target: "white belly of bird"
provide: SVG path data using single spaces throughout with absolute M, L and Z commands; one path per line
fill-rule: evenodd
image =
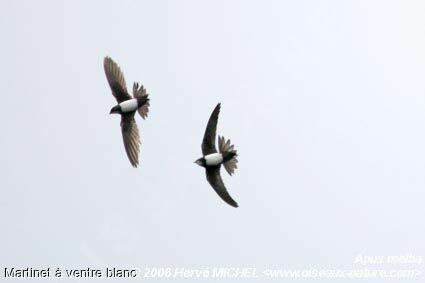
M 132 99 L 123 102 L 119 104 L 121 108 L 122 112 L 131 112 L 137 110 L 138 106 L 137 99 Z
M 221 164 L 223 161 L 223 157 L 221 153 L 212 153 L 214 154 L 210 154 L 204 157 L 206 161 L 206 165 L 209 166 L 215 166 Z

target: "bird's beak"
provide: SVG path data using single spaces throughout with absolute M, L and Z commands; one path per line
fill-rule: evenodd
M 200 160 L 197 160 L 193 163 L 199 164 L 197 165 L 202 166 L 202 162 Z

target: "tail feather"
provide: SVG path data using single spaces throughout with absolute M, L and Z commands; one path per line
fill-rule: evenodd
M 139 88 L 139 84 L 135 82 L 133 85 L 133 94 L 134 98 L 139 98 L 145 96 L 148 98 L 148 95 L 145 88 L 144 88 L 142 84 Z M 148 100 L 144 105 L 139 108 L 138 107 L 138 112 L 143 119 L 145 119 L 148 115 L 150 103 L 149 102 L 149 98 Z
M 225 141 L 227 140 L 225 138 L 221 136 L 218 137 L 219 149 L 220 153 L 228 152 L 232 152 L 236 154 L 231 158 L 231 159 L 224 163 L 223 164 L 225 170 L 229 173 L 227 174 L 232 175 L 237 167 L 237 163 L 238 161 L 236 157 L 237 157 L 237 152 L 234 148 L 234 145 L 232 145 L 230 140 Z
M 143 119 L 144 119 L 148 116 L 149 108 L 150 104 L 148 100 L 145 104 L 138 109 L 138 112 Z

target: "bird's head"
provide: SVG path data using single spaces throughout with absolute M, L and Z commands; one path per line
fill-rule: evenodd
M 110 114 L 115 114 L 113 113 L 120 114 L 121 112 L 121 110 L 119 105 L 114 106 L 110 111 Z
M 202 167 L 205 167 L 206 163 L 205 162 L 205 157 L 204 159 L 203 157 L 198 159 L 193 163 L 195 163 Z

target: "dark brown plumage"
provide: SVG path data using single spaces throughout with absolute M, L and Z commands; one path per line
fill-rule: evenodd
M 205 167 L 207 180 L 216 192 L 225 202 L 234 207 L 238 207 L 237 203 L 229 194 L 223 182 L 220 172 L 220 165 L 223 164 L 227 172 L 232 175 L 236 167 L 237 159 L 236 160 L 237 153 L 233 145 L 230 144 L 230 140 L 226 142 L 224 138 L 219 137 L 219 147 L 220 153 L 223 158 L 222 163 L 215 165 L 211 166 L 207 165 L 206 157 L 212 154 L 217 154 L 217 150 L 215 144 L 217 124 L 221 105 L 219 103 L 213 111 L 209 119 L 204 135 L 203 141 L 201 146 L 204 157 L 196 161 L 196 163 L 204 167 Z
M 133 167 L 137 167 L 139 163 L 140 139 L 139 131 L 134 117 L 136 110 L 144 120 L 147 117 L 150 105 L 148 95 L 144 87 L 136 83 L 133 84 L 133 97 L 130 96 L 127 90 L 125 78 L 119 66 L 109 57 L 104 57 L 104 68 L 107 79 L 113 95 L 119 104 L 111 110 L 111 113 L 116 113 L 121 114 L 121 127 L 124 146 L 128 157 Z M 123 111 L 121 106 L 123 102 L 125 103 L 134 99 L 135 110 Z

